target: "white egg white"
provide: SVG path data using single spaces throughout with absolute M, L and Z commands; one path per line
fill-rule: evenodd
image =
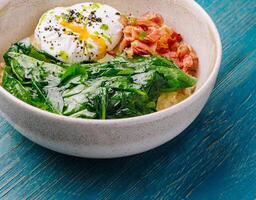
M 68 63 L 78 63 L 86 61 L 94 61 L 102 58 L 109 51 L 113 50 L 120 40 L 122 36 L 123 25 L 120 21 L 120 15 L 119 11 L 112 7 L 104 4 L 86 2 L 86 3 L 77 4 L 70 7 L 58 7 L 48 11 L 41 17 L 35 31 L 35 40 L 40 48 L 61 61 Z

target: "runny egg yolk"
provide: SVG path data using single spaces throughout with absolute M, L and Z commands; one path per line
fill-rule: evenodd
M 97 45 L 99 49 L 99 54 L 97 55 L 97 59 L 100 59 L 104 57 L 107 51 L 107 45 L 104 39 L 96 35 L 90 34 L 85 27 L 83 27 L 69 23 L 66 21 L 62 21 L 61 24 L 63 27 L 69 29 L 71 32 L 79 34 L 79 39 L 83 41 L 87 40 L 89 38 L 93 40 Z

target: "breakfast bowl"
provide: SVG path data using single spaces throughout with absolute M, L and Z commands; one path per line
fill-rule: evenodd
M 212 20 L 209 16 L 195 1 L 187 0 L 161 0 L 156 2 L 155 0 L 142 0 L 138 1 L 134 0 L 127 1 L 113 0 L 98 0 L 97 2 L 110 5 L 123 13 L 137 15 L 141 15 L 147 12 L 152 12 L 161 13 L 167 23 L 182 35 L 185 41 L 192 45 L 199 58 L 199 64 L 198 79 L 195 91 L 192 95 L 183 101 L 169 108 L 153 113 L 140 116 L 120 119 L 108 119 L 104 120 L 88 119 L 79 119 L 51 113 L 32 106 L 20 100 L 11 94 L 2 87 L 0 87 L 0 106 L 1 114 L 23 135 L 34 142 L 45 147 L 58 152 L 79 157 L 98 158 L 111 158 L 131 155 L 147 151 L 167 142 L 175 137 L 191 124 L 201 111 L 207 101 L 216 81 L 221 61 L 222 48 L 219 34 Z M 18 41 L 32 34 L 37 24 L 40 17 L 45 11 L 58 6 L 67 6 L 84 1 L 76 0 L 5 0 L 0 2 L 0 57 L 2 58 L 4 53 L 14 41 Z

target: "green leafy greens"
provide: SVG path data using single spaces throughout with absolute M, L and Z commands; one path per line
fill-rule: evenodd
M 196 84 L 196 79 L 186 74 L 181 70 L 171 61 L 163 57 L 158 56 L 144 57 L 136 57 L 133 59 L 128 59 L 124 56 L 119 56 L 107 62 L 99 63 L 77 64 L 65 64 L 60 62 L 53 57 L 42 51 L 40 51 L 31 45 L 20 43 L 16 43 L 5 53 L 4 57 L 6 64 L 2 85 L 5 89 L 18 98 L 36 107 L 58 114 L 80 118 L 99 119 L 108 119 L 132 117 L 151 113 L 156 111 L 156 104 L 161 92 L 174 91 L 184 88 L 191 87 Z

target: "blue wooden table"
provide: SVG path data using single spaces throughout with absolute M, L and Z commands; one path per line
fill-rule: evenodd
M 143 154 L 125 158 L 110 160 L 96 160 L 71 157 L 59 154 L 43 148 L 31 142 L 23 137 L 8 124 L 4 119 L 0 117 L 0 199 L 138 199 L 205 199 L 209 200 L 256 199 L 256 0 L 251 0 L 197 0 L 211 15 L 219 28 L 223 43 L 224 52 L 222 66 L 216 87 L 207 105 L 201 114 L 188 129 L 172 141 L 158 148 Z

